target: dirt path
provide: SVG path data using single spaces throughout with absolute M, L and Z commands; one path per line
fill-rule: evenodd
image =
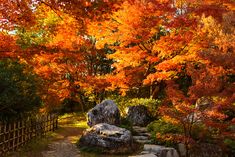
M 41 139 L 36 139 L 33 141 L 29 143 L 19 151 L 11 154 L 7 157 L 80 157 L 80 153 L 78 149 L 75 144 L 80 137 L 87 126 L 86 125 L 86 121 L 84 116 L 70 115 L 68 115 L 68 116 L 60 118 L 59 121 L 59 129 L 54 132 L 50 133 L 45 137 Z
M 47 150 L 41 152 L 42 156 L 43 157 L 80 157 L 79 155 L 80 153 L 75 144 L 81 134 L 82 130 L 76 127 L 64 127 L 62 126 L 58 132 L 58 135 L 52 141 L 52 142 L 47 145 Z
M 49 143 L 46 150 L 42 152 L 41 151 L 42 157 L 80 157 L 80 153 L 75 144 L 81 135 L 86 126 L 84 125 L 85 124 L 81 125 L 81 121 L 82 123 L 86 122 L 84 120 L 86 119 L 82 119 L 82 117 L 71 116 L 69 117 L 63 118 L 59 120 L 59 126 L 60 128 L 55 133 L 57 134 L 54 138 L 51 143 Z

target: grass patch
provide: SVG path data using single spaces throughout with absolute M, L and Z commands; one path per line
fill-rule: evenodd
M 88 127 L 86 123 L 86 118 L 85 114 L 81 113 L 71 113 L 69 114 L 65 114 L 59 117 L 58 121 L 59 123 L 59 125 L 69 127 L 76 127 L 84 129 L 88 128 Z
M 85 121 L 79 121 L 76 123 L 74 125 L 79 128 L 86 129 L 88 128 L 87 121 L 83 120 Z

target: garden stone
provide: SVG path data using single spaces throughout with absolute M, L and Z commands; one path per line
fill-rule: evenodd
M 154 154 L 159 157 L 179 157 L 179 155 L 177 151 L 176 150 L 176 149 L 170 147 L 166 147 L 158 145 L 145 144 L 144 146 L 144 150 L 143 150 L 142 154 L 146 153 L 150 153 Z
M 204 143 L 200 143 L 200 144 L 193 145 L 195 146 L 189 151 L 190 157 L 223 157 L 222 149 L 217 145 L 215 144 Z
M 151 120 L 151 116 L 150 116 L 146 106 L 140 105 L 136 106 L 132 106 L 128 107 L 127 118 L 132 124 L 132 125 L 139 126 L 147 126 Z
M 133 126 L 134 131 L 140 133 L 144 133 L 148 132 L 147 128 L 145 127 Z
M 186 156 L 186 148 L 185 144 L 181 143 L 178 144 L 178 149 L 180 154 L 182 157 Z
M 95 125 L 84 132 L 78 143 L 79 147 L 92 148 L 93 148 L 102 152 L 103 153 L 109 153 L 113 154 L 122 153 L 128 153 L 132 152 L 133 142 L 132 136 L 130 131 L 126 129 L 105 123 L 101 123 L 96 125 Z
M 143 144 L 148 144 L 152 142 L 151 137 L 151 135 L 148 131 L 146 127 L 134 126 L 133 127 L 133 131 L 134 133 L 133 138 L 135 142 Z
M 120 113 L 118 108 L 116 104 L 111 100 L 104 100 L 103 102 L 97 105 L 93 108 L 87 113 L 88 117 L 88 122 L 87 124 L 91 127 L 97 124 L 102 123 L 107 123 L 113 125 L 119 125 L 120 123 Z
M 143 155 L 130 156 L 128 157 L 159 157 L 153 154 L 145 154 Z
M 146 136 L 133 136 L 133 139 L 136 140 L 147 140 L 150 139 Z
M 135 140 L 135 142 L 142 144 L 151 144 L 153 141 L 150 139 L 146 140 Z

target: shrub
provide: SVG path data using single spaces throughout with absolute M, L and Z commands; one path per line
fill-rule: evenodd
M 17 118 L 22 115 L 27 113 L 30 111 L 35 111 L 41 105 L 41 101 L 39 96 L 37 94 L 37 86 L 36 75 L 35 75 L 28 69 L 26 69 L 26 66 L 18 63 L 18 62 L 10 60 L 11 59 L 8 59 L 0 61 L 0 120 L 9 120 L 13 118 Z
M 124 128 L 131 131 L 132 132 L 133 132 L 133 128 L 132 123 L 129 123 L 131 122 L 127 119 L 122 117 L 121 119 L 121 123 L 119 127 Z
M 224 142 L 228 149 L 227 153 L 230 157 L 231 154 L 231 157 L 232 157 L 232 154 L 235 154 L 235 140 L 234 139 L 226 138 L 224 141 Z
M 147 127 L 148 131 L 151 132 L 153 140 L 158 144 L 162 144 L 168 146 L 172 146 L 174 145 L 176 141 L 175 141 L 173 136 L 170 135 L 172 134 L 176 135 L 182 133 L 182 131 L 179 126 L 174 125 L 171 123 L 169 123 L 161 119 L 151 122 Z
M 156 117 L 158 114 L 158 107 L 161 102 L 161 101 L 157 99 L 145 98 L 131 98 L 115 95 L 113 95 L 108 98 L 114 100 L 116 104 L 117 104 L 122 116 L 126 116 L 127 112 L 127 108 L 130 106 L 142 105 L 146 106 L 152 117 Z

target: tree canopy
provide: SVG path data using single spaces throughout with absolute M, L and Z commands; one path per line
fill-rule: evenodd
M 33 72 L 42 79 L 40 95 L 45 108 L 53 108 L 68 98 L 85 105 L 84 97 L 101 99 L 109 92 L 118 92 L 123 95 L 128 95 L 163 99 L 160 111 L 165 119 L 181 125 L 185 128 L 185 136 L 190 137 L 192 121 L 186 117 L 191 113 L 196 113 L 205 117 L 203 123 L 210 127 L 220 129 L 219 137 L 226 137 L 235 138 L 231 128 L 235 122 L 235 78 L 235 36 L 235 4 L 234 0 L 209 0 L 205 1 L 197 0 L 14 0 L 2 0 L 0 4 L 0 58 L 7 58 L 18 59 L 20 63 L 33 67 Z M 213 101 L 213 106 L 203 111 L 195 107 L 198 101 L 207 98 Z

